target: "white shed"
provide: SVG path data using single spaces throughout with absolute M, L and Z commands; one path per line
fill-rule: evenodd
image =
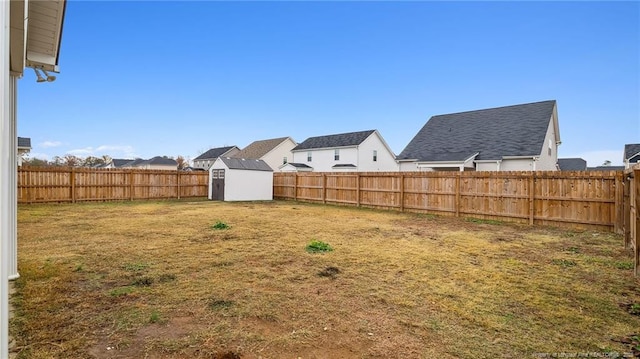
M 222 157 L 218 157 L 209 169 L 210 179 L 208 198 L 212 200 L 233 201 L 273 200 L 273 171 L 269 165 L 262 160 Z

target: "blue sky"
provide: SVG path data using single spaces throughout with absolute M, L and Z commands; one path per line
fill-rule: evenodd
M 158 155 L 194 157 L 209 148 L 230 145 L 243 147 L 256 140 L 288 136 L 299 142 L 311 136 L 377 129 L 397 155 L 431 116 L 449 113 L 554 99 L 558 101 L 561 140 L 560 157 L 584 157 L 592 167 L 608 160 L 621 165 L 624 143 L 640 143 L 640 3 L 634 2 L 270 2 L 150 1 L 128 2 L 70 0 L 67 5 L 60 58 L 60 73 L 54 83 L 36 83 L 34 73 L 28 68 L 19 83 L 19 136 L 32 138 L 32 157 L 49 158 L 69 153 L 84 157 L 109 155 L 115 158 L 150 157 Z

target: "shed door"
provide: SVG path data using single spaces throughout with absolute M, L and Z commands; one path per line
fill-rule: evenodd
M 217 200 L 224 201 L 224 192 L 225 172 L 224 168 L 219 170 L 212 170 L 212 200 Z

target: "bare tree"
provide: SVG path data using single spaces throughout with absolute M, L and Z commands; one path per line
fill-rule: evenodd
M 182 170 L 189 166 L 189 161 L 182 156 L 180 155 L 175 159 L 178 164 L 178 169 L 181 170 Z

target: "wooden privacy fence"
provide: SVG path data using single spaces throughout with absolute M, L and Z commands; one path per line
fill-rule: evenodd
M 150 199 L 163 199 L 197 197 L 206 197 L 208 192 L 208 172 L 193 172 L 129 169 L 98 169 L 76 168 L 46 167 L 23 167 L 18 170 L 17 190 L 18 203 L 62 202 L 100 201 Z
M 546 171 L 542 172 L 401 172 L 379 173 L 274 173 L 274 198 L 308 201 L 440 214 L 536 224 L 588 228 L 622 233 L 624 223 L 623 208 L 623 171 Z

